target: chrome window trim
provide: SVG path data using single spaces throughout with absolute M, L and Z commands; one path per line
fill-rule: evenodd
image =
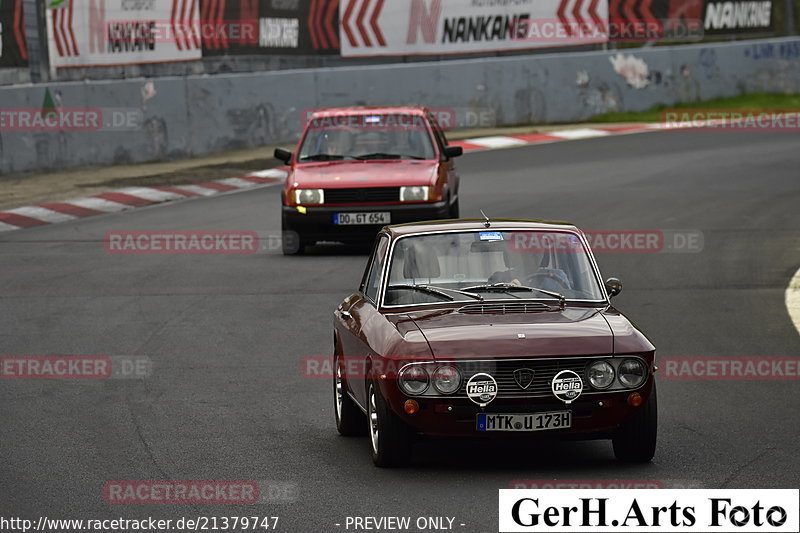
M 386 232 L 380 231 L 376 236 L 373 246 L 373 251 L 369 258 L 367 267 L 362 277 L 362 281 L 359 288 L 358 293 L 366 300 L 374 305 L 378 311 L 380 307 L 377 302 L 381 301 L 384 281 L 384 275 L 387 270 L 387 262 L 389 257 L 388 252 L 391 248 L 391 236 Z M 372 299 L 366 292 L 366 285 L 368 281 L 370 272 L 375 261 L 378 257 L 378 252 L 380 245 L 380 240 L 384 237 L 389 241 L 389 245 L 384 253 L 384 260 L 381 267 L 381 272 L 379 276 L 379 283 L 377 295 L 377 301 Z
M 596 300 L 580 299 L 566 299 L 566 302 L 589 303 L 611 305 L 596 261 L 583 232 L 578 229 L 572 229 L 560 227 L 548 228 L 521 228 L 498 225 L 484 230 L 477 229 L 473 230 L 458 229 L 431 231 L 424 231 L 403 235 L 391 240 L 386 259 L 378 293 L 378 302 L 376 306 L 379 312 L 383 310 L 399 309 L 411 307 L 428 307 L 435 305 L 464 302 L 470 300 L 455 300 L 451 302 L 436 302 L 416 304 L 392 305 L 385 305 L 385 294 L 388 283 L 388 275 L 391 269 L 387 268 L 388 260 L 392 257 L 396 243 L 404 238 L 453 233 L 474 233 L 482 231 L 531 231 L 568 233 L 579 238 L 587 253 L 598 287 L 605 298 Z

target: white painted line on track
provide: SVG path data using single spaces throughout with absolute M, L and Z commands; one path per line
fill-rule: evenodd
M 787 287 L 785 295 L 785 303 L 790 317 L 799 335 L 800 333 L 800 269 L 798 269 Z
M 222 183 L 228 185 L 239 188 L 251 188 L 257 185 L 256 183 L 236 177 L 234 178 L 230 178 L 219 180 L 218 183 Z
M 523 140 L 504 136 L 491 136 L 487 137 L 482 137 L 465 140 L 470 144 L 477 145 L 487 148 L 502 148 L 516 146 L 521 146 L 529 144 L 529 143 Z
M 271 178 L 284 179 L 288 174 L 285 170 L 275 169 L 268 169 L 266 170 L 258 171 L 247 174 L 247 176 L 250 176 L 262 178 Z
M 75 216 L 57 212 L 49 209 L 37 206 L 27 206 L 5 211 L 5 212 L 24 216 L 50 223 L 64 222 L 74 220 L 79 218 Z
M 80 198 L 66 201 L 66 203 L 103 212 L 110 213 L 134 208 L 132 206 L 99 198 L 88 197 L 86 198 Z
M 196 185 L 183 185 L 174 187 L 174 188 L 178 190 L 184 190 L 198 194 L 204 196 L 210 196 L 215 195 L 220 193 L 220 191 L 213 189 L 203 187 Z
M 579 128 L 575 129 L 556 131 L 551 131 L 546 133 L 552 136 L 570 140 L 582 139 L 607 136 L 612 134 L 610 132 L 602 130 L 589 128 Z
M 0 232 L 10 231 L 20 229 L 20 227 L 13 225 L 1 222 L 0 223 Z
M 148 187 L 129 187 L 115 191 L 116 192 L 121 193 L 148 200 L 155 202 L 163 202 L 173 200 L 187 198 L 183 195 Z

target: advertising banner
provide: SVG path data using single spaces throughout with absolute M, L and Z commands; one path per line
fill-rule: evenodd
M 26 67 L 28 62 L 23 13 L 22 0 L 0 0 L 0 67 Z
M 201 53 L 198 0 L 66 0 L 59 5 L 48 10 L 48 43 L 51 63 L 56 67 L 84 67 L 200 60 Z
M 339 0 L 201 0 L 201 30 L 204 55 L 300 54 L 304 55 L 339 54 Z
M 774 34 L 773 0 L 706 0 L 704 19 L 704 30 L 706 36 L 746 35 L 751 34 Z
M 395 55 L 438 55 L 520 50 L 544 47 L 581 45 L 608 42 L 608 2 L 604 0 L 518 0 L 511 2 L 457 0 L 340 0 L 340 38 L 343 57 Z

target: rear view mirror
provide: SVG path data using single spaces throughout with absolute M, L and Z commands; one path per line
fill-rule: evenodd
M 293 155 L 290 151 L 280 148 L 276 148 L 274 152 L 274 157 L 279 160 L 287 164 L 289 164 L 291 160 Z
M 620 293 L 622 289 L 622 284 L 620 280 L 616 278 L 608 278 L 605 283 L 606 291 L 610 299 L 612 298 Z
M 456 157 L 463 155 L 463 148 L 459 146 L 446 146 L 444 149 L 444 154 L 448 159 Z

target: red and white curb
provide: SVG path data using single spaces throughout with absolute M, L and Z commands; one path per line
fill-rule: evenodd
M 233 191 L 281 183 L 285 180 L 287 172 L 281 168 L 255 172 L 244 176 L 190 185 L 145 187 L 129 187 L 89 197 L 74 199 L 61 202 L 22 207 L 0 212 L 0 232 L 70 221 L 91 216 L 116 212 L 188 198 L 210 196 Z
M 450 142 L 449 144 L 462 147 L 465 152 L 473 151 L 503 149 L 527 145 L 558 142 L 626 134 L 641 133 L 651 131 L 664 130 L 663 126 L 659 124 L 642 124 L 634 125 L 603 127 L 585 127 L 552 131 L 545 133 L 539 133 L 499 136 L 490 136 Z
M 39 205 L 22 207 L 0 212 L 0 232 L 70 221 L 82 218 L 195 197 L 211 196 L 223 193 L 283 182 L 287 174 L 285 169 L 278 168 L 256 172 L 244 176 L 191 185 L 147 187 L 129 187 L 89 197 Z M 511 148 L 520 146 L 653 131 L 664 129 L 659 123 L 623 126 L 574 128 L 541 133 L 501 136 L 491 136 L 452 141 L 451 145 L 460 146 L 467 152 Z

